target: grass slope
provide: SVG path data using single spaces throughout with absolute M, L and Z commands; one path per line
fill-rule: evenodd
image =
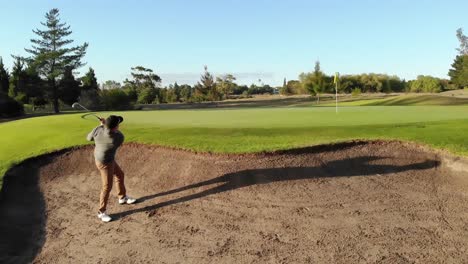
M 126 141 L 138 142 L 178 147 L 192 150 L 231 153 L 266 151 L 356 139 L 397 139 L 414 141 L 449 150 L 458 154 L 468 154 L 467 137 L 464 132 L 468 130 L 468 106 L 443 107 L 439 106 L 395 106 L 391 107 L 379 106 L 367 106 L 365 107 L 342 107 L 337 115 L 333 107 L 239 109 L 235 110 L 184 110 L 162 111 L 135 111 L 114 113 L 124 116 L 125 122 L 121 128 L 126 137 Z M 0 124 L 0 175 L 4 175 L 7 169 L 24 159 L 67 147 L 86 144 L 85 136 L 97 124 L 96 120 L 89 116 L 82 118 L 82 114 L 63 115 L 40 117 L 14 121 Z M 105 116 L 111 113 L 101 113 Z

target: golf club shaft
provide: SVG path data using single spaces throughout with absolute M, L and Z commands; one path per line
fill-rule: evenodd
M 78 103 L 74 103 L 79 106 L 85 110 L 89 112 L 91 112 L 91 111 L 82 105 Z M 102 120 L 101 119 L 100 117 L 96 115 L 91 113 L 91 115 L 95 116 L 98 120 Z

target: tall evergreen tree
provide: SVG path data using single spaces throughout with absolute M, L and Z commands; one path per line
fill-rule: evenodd
M 94 71 L 93 68 L 90 67 L 88 71 L 85 75 L 85 76 L 81 78 L 82 85 L 82 89 L 85 90 L 98 90 L 99 88 L 96 76 Z
M 4 66 L 2 58 L 0 56 L 0 92 L 2 92 L 6 94 L 8 94 L 9 86 L 9 75 L 7 71 Z
M 456 49 L 459 51 L 459 55 L 457 55 L 448 74 L 450 78 L 451 83 L 455 85 L 458 88 L 463 88 L 468 87 L 468 37 L 463 34 L 463 29 L 459 28 L 456 35 L 460 43 L 460 47 Z
M 36 39 L 31 39 L 32 44 L 32 48 L 25 50 L 32 55 L 25 59 L 36 67 L 39 74 L 47 80 L 50 91 L 48 94 L 54 106 L 54 112 L 59 113 L 59 91 L 57 83 L 58 79 L 63 76 L 67 67 L 71 67 L 72 69 L 76 69 L 84 65 L 82 59 L 86 53 L 88 43 L 72 47 L 68 47 L 74 40 L 65 38 L 72 34 L 72 32 L 67 24 L 60 21 L 58 9 L 52 9 L 45 14 L 46 21 L 40 23 L 47 28 L 44 30 L 37 29 L 32 31 L 39 37 Z
M 459 51 L 460 55 L 468 55 L 468 37 L 463 34 L 463 29 L 461 28 L 460 27 L 457 31 L 456 35 L 460 43 L 460 47 L 456 49 Z
M 309 80 L 308 84 L 305 88 L 317 96 L 317 102 L 321 101 L 320 100 L 320 94 L 324 92 L 325 88 L 324 85 L 324 74 L 321 70 L 320 61 L 316 60 L 314 68 L 314 71 L 310 77 Z
M 27 103 L 26 93 L 26 82 L 27 76 L 26 72 L 24 68 L 24 63 L 18 58 L 16 58 L 13 67 L 10 79 L 8 95 L 13 98 L 23 103 Z
M 201 75 L 200 81 L 196 86 L 196 96 L 200 99 L 198 100 L 203 100 L 207 99 L 212 101 L 217 99 L 218 98 L 218 94 L 216 90 L 216 86 L 213 75 L 208 71 L 208 68 L 205 64 L 204 69 L 204 73 L 205 74 Z

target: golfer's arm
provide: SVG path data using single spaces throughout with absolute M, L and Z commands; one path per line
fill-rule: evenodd
M 99 126 L 95 128 L 87 135 L 87 140 L 90 141 L 94 141 L 95 134 L 97 129 L 102 126 Z

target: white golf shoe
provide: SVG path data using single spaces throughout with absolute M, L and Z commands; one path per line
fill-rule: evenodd
M 123 197 L 125 198 L 119 199 L 118 203 L 119 201 L 119 204 L 123 205 L 124 204 L 134 204 L 137 200 L 128 196 Z
M 98 214 L 98 218 L 102 220 L 101 221 L 105 222 L 109 222 L 113 219 L 111 217 L 104 212 L 99 212 Z

